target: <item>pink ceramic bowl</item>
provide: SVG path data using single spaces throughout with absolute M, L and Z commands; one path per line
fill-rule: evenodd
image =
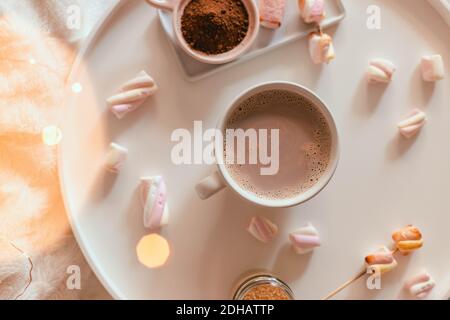
M 164 10 L 172 11 L 173 15 L 173 28 L 178 42 L 185 52 L 196 60 L 209 64 L 222 64 L 230 62 L 236 59 L 245 53 L 253 44 L 257 36 L 259 28 L 259 12 L 254 0 L 241 0 L 244 5 L 245 6 L 249 16 L 249 28 L 246 36 L 238 46 L 227 52 L 215 55 L 208 54 L 192 49 L 183 37 L 181 29 L 181 19 L 185 8 L 191 0 L 145 0 L 152 6 Z

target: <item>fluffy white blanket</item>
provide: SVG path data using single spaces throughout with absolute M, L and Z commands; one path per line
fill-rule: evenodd
M 64 83 L 74 57 L 77 43 L 85 37 L 99 16 L 114 0 L 93 1 L 89 0 L 1 0 L 0 5 L 0 299 L 58 299 L 103 298 L 108 297 L 88 267 L 72 235 L 61 200 L 56 167 L 56 149 L 44 144 L 42 138 L 42 129 L 55 123 L 55 113 L 62 107 Z M 80 5 L 82 22 L 78 30 L 67 29 L 68 5 Z M 24 251 L 31 259 L 34 266 L 31 283 L 28 288 L 30 262 L 20 250 Z M 81 279 L 70 278 L 76 275 L 79 266 Z M 81 284 L 81 290 L 75 284 L 79 279 Z

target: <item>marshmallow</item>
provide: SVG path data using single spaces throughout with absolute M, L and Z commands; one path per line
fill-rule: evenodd
M 368 79 L 368 83 L 387 83 L 391 81 L 393 75 L 396 70 L 396 66 L 391 62 L 385 59 L 375 59 L 370 61 L 369 66 L 367 71 Z
M 421 63 L 422 75 L 423 79 L 428 82 L 432 82 L 444 79 L 444 65 L 442 57 L 439 55 L 429 55 L 431 56 L 426 56 L 422 57 Z
M 304 254 L 312 251 L 316 247 L 320 247 L 321 243 L 318 231 L 316 229 L 312 224 L 308 223 L 307 226 L 301 228 L 295 231 L 289 235 L 290 241 L 296 253 L 300 254 Z
M 419 299 L 425 298 L 435 286 L 435 282 L 431 276 L 425 271 L 421 272 L 409 280 L 405 283 L 404 288 L 409 291 L 409 293 Z
M 112 113 L 114 113 L 118 119 L 122 119 L 126 114 L 135 110 L 146 101 L 147 98 L 155 93 L 158 89 L 158 88 L 154 80 L 145 71 L 141 71 L 135 78 L 122 85 L 118 93 L 106 100 Z
M 312 60 L 315 64 L 328 63 L 335 58 L 335 53 L 333 44 L 332 39 L 329 35 L 325 34 L 315 33 L 311 33 L 309 36 L 309 47 L 310 55 Z
M 408 225 L 408 226 L 396 231 L 392 234 L 392 238 L 394 241 L 397 249 L 402 253 L 407 254 L 413 251 L 421 248 L 423 244 L 422 234 L 418 228 L 412 225 Z
M 380 250 L 369 255 L 365 257 L 365 260 L 367 268 L 371 268 L 374 272 L 382 274 L 390 271 L 397 266 L 397 262 L 393 256 L 393 252 L 384 246 L 380 248 Z
M 286 0 L 260 0 L 259 3 L 260 17 L 261 25 L 267 28 L 274 29 L 279 28 L 281 25 L 284 17 L 286 2 Z
M 169 211 L 167 197 L 167 189 L 163 177 L 159 176 L 153 177 L 145 177 L 141 178 L 141 203 L 143 210 L 143 218 L 144 226 L 152 230 L 156 230 L 163 226 L 168 224 L 169 216 Z
M 256 216 L 251 219 L 249 226 L 246 230 L 258 240 L 262 242 L 267 243 L 271 241 L 275 237 L 278 232 L 278 227 L 274 223 L 267 219 L 259 216 Z
M 319 23 L 326 17 L 324 0 L 299 0 L 299 6 L 301 11 L 301 15 L 304 20 L 306 23 L 310 23 L 314 22 Z
M 417 134 L 419 132 L 426 122 L 426 114 L 418 109 L 414 109 L 411 114 L 408 118 L 398 123 L 397 125 L 401 134 L 406 138 L 410 138 Z
M 109 171 L 114 173 L 118 173 L 123 166 L 125 162 L 128 155 L 128 150 L 124 147 L 123 147 L 116 143 L 111 143 L 109 149 L 107 153 L 106 158 L 105 168 Z

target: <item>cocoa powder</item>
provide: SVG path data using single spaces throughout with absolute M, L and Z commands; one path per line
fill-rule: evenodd
M 247 34 L 249 27 L 249 19 L 247 10 L 241 0 L 192 0 L 185 8 L 181 20 L 181 29 L 184 38 L 192 49 L 213 55 L 220 54 L 231 50 L 240 44 Z

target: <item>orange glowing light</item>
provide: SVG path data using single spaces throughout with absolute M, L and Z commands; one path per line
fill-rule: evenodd
M 43 129 L 42 136 L 43 141 L 46 145 L 50 146 L 54 146 L 58 144 L 59 144 L 62 138 L 62 133 L 60 129 L 56 126 L 48 126 Z
M 170 254 L 170 250 L 169 245 L 167 240 L 161 236 L 157 234 L 152 234 L 142 237 L 136 248 L 137 255 L 139 262 L 149 268 L 157 268 L 163 266 L 166 262 Z
M 81 93 L 83 89 L 82 85 L 81 84 L 81 83 L 76 82 L 72 84 L 72 91 L 75 93 Z

